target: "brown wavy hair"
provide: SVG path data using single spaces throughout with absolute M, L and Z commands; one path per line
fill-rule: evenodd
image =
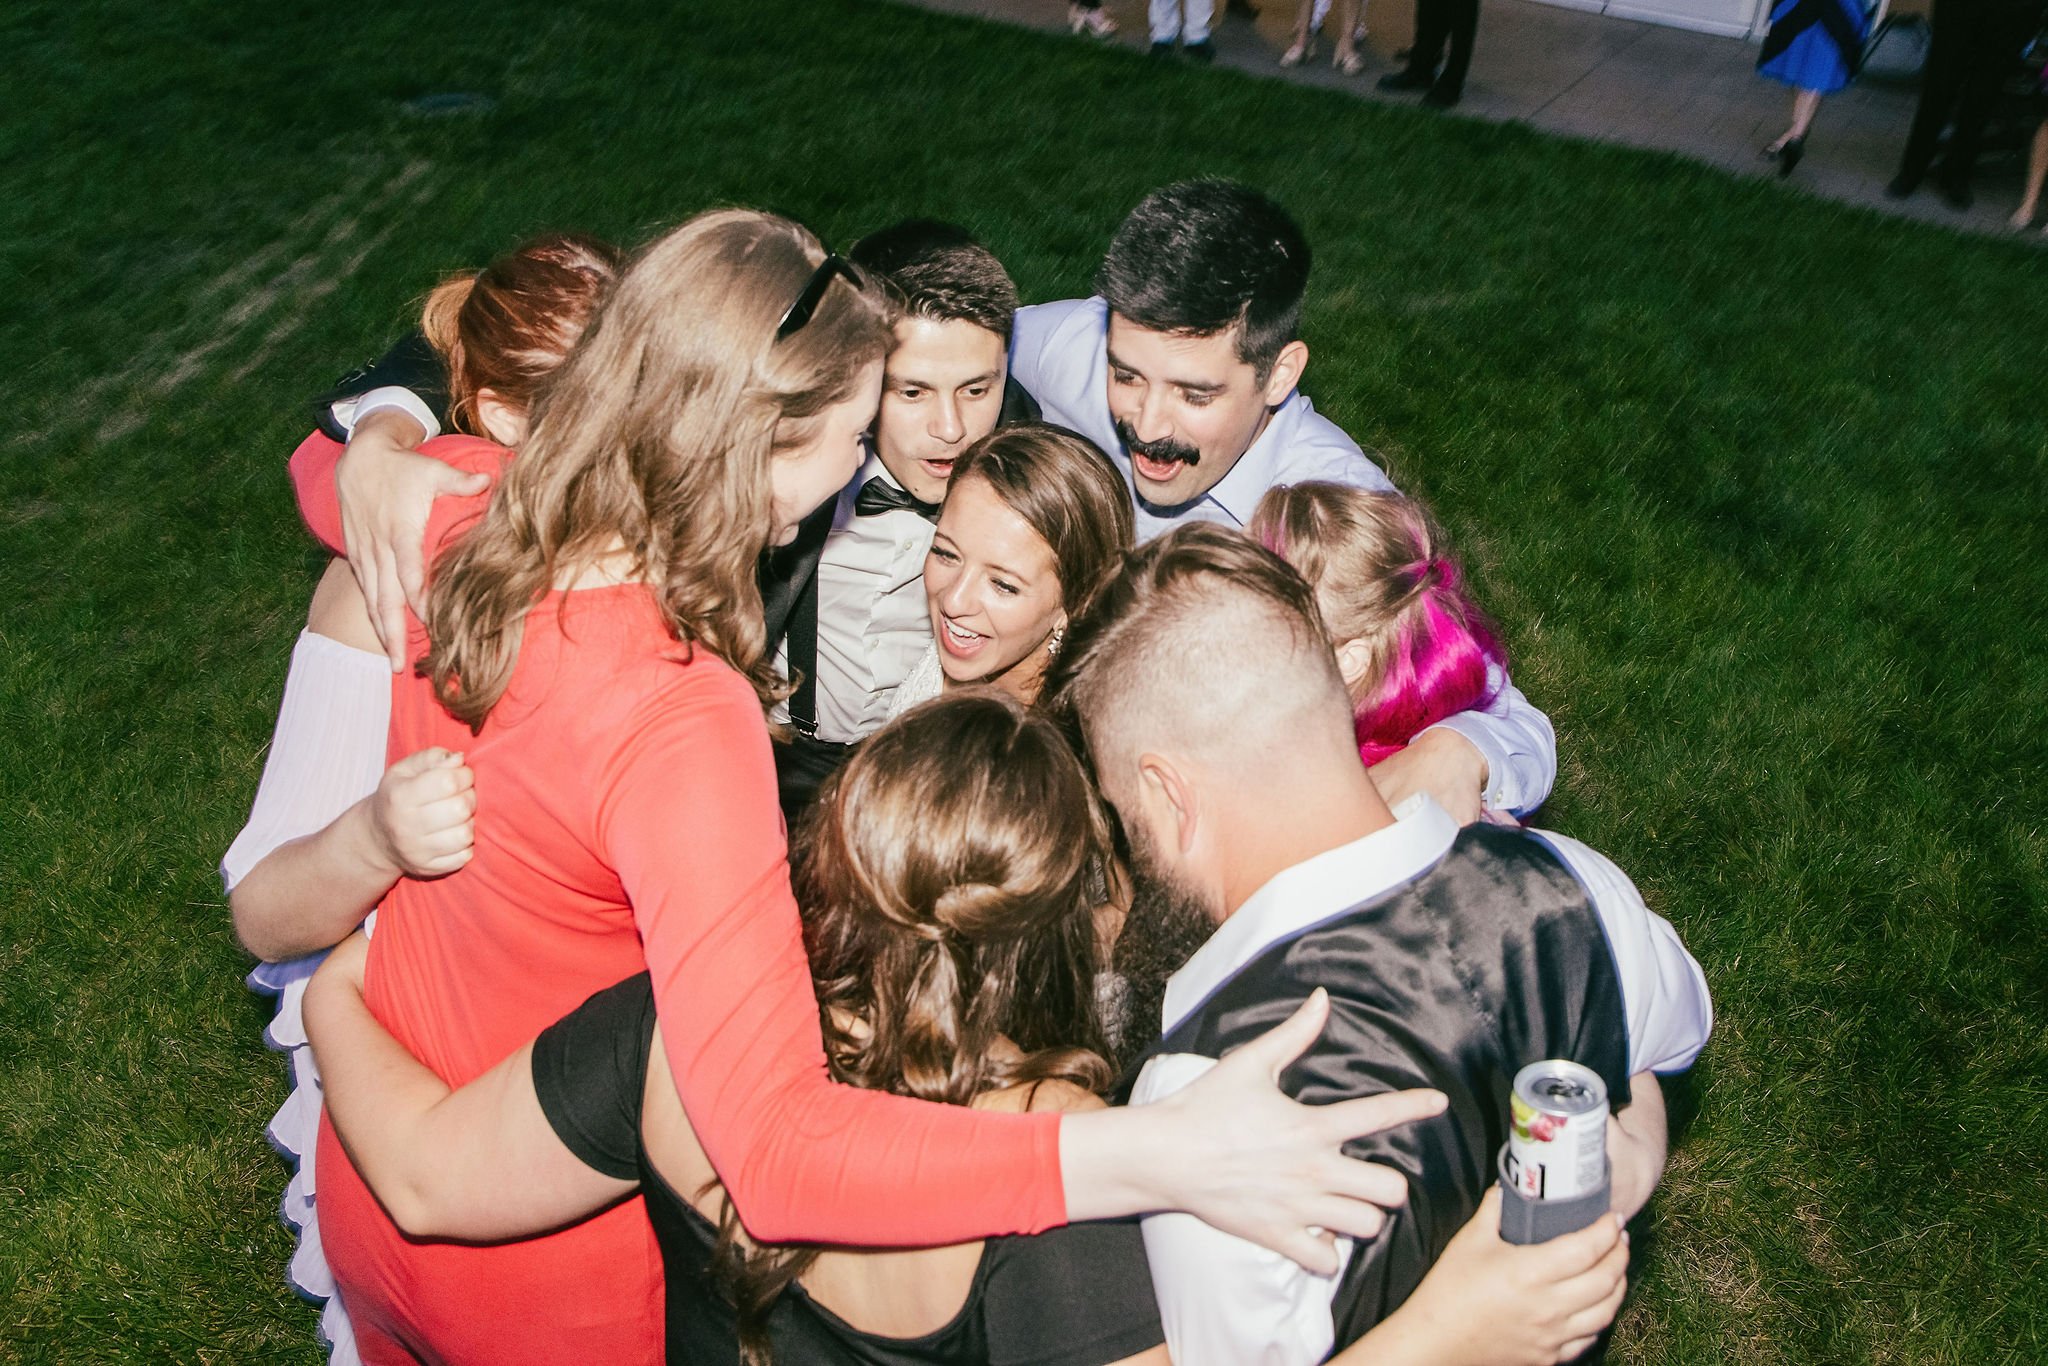
M 509 467 L 480 523 L 438 558 L 429 591 L 426 624 L 432 646 L 422 666 L 448 711 L 478 731 L 510 681 L 527 613 L 563 572 L 622 546 L 653 593 L 671 635 L 688 650 L 701 646 L 747 676 L 766 705 L 785 691 L 767 659 L 755 566 L 771 535 L 770 461 L 810 440 L 824 411 L 849 397 L 864 370 L 882 358 L 890 342 L 891 308 L 877 287 L 834 279 L 808 324 L 778 341 L 777 326 L 826 254 L 812 234 L 792 221 L 753 210 L 718 210 L 699 215 L 652 243 L 632 263 L 534 406 L 525 451 Z
M 987 1091 L 1056 1079 L 1101 1092 L 1111 1080 L 1095 999 L 1097 875 L 1109 838 L 1104 814 L 1078 758 L 1053 723 L 994 689 L 975 689 L 923 704 L 875 734 L 825 786 L 799 841 L 795 875 L 831 1074 L 843 1083 L 939 1103 L 966 1105 Z M 768 1362 L 766 1320 L 777 1296 L 810 1266 L 818 1248 L 746 1244 L 728 1202 L 715 1266 L 738 1311 L 743 1360 L 754 1366 Z
M 479 391 L 490 388 L 505 403 L 530 413 L 543 383 L 563 363 L 618 274 L 624 256 L 618 249 L 591 236 L 556 234 L 536 238 L 501 256 L 480 271 L 453 276 L 436 287 L 422 307 L 421 329 L 448 369 L 451 426 L 472 435 L 483 435 L 477 404 Z

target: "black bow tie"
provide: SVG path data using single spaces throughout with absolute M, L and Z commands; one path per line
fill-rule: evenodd
M 924 502 L 913 497 L 909 493 L 879 476 L 868 479 L 858 492 L 854 507 L 857 516 L 869 516 L 896 510 L 909 510 L 935 523 L 941 510 L 938 504 Z

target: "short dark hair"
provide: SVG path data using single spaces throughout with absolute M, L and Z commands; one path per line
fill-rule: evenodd
M 878 277 L 904 315 L 972 323 L 1008 340 L 1019 301 L 1017 287 L 1001 263 L 989 249 L 961 227 L 935 220 L 922 218 L 905 220 L 867 235 L 849 251 L 849 260 Z
M 1096 288 L 1114 312 L 1140 327 L 1173 334 L 1211 336 L 1238 325 L 1237 356 L 1257 369 L 1263 382 L 1284 347 L 1299 336 L 1300 312 L 1312 259 L 1305 236 L 1283 208 L 1255 189 L 1233 180 L 1212 178 L 1178 182 L 1150 193 L 1128 216 L 1113 239 L 1097 276 Z

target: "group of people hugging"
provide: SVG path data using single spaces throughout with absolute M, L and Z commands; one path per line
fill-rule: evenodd
M 1520 692 L 1437 524 L 1300 393 L 1309 244 L 1284 210 L 1247 185 L 1199 179 L 1149 194 L 1113 236 L 1091 297 L 1024 307 L 997 257 L 961 228 L 911 219 L 834 254 L 794 221 L 738 208 L 703 212 L 630 254 L 582 236 L 545 236 L 432 291 L 417 333 L 327 394 L 289 468 L 307 524 L 335 555 L 313 593 L 251 817 L 222 862 L 237 934 L 255 955 L 297 1083 L 270 1134 L 298 1163 L 284 1206 L 300 1237 L 291 1271 L 340 1363 L 1551 1363 L 1596 1344 L 1626 1293 L 1627 1224 L 1660 1180 L 1668 1140 L 1658 1076 L 1688 1068 L 1712 1026 L 1701 969 L 1615 865 L 1578 841 L 1523 826 L 1556 774 L 1553 729 Z M 1607 1084 L 1613 1216 L 1533 1247 L 1503 1241 L 1494 1175 L 1516 1071 L 1545 1058 L 1582 1062 Z

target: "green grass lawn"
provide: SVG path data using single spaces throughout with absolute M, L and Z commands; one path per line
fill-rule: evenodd
M 1034 300 L 1079 293 L 1120 215 L 1155 184 L 1206 171 L 1250 178 L 1295 210 L 1316 247 L 1307 389 L 1452 526 L 1511 642 L 1518 682 L 1557 722 L 1563 769 L 1544 823 L 1590 841 L 1630 871 L 1704 964 L 1720 1006 L 1716 1038 L 1676 1101 L 1687 1123 L 1645 1227 L 1613 1357 L 1631 1362 L 2033 1362 L 2048 1359 L 2048 973 L 2044 807 L 2048 257 L 1824 203 L 1666 158 L 1448 119 L 852 0 L 280 6 L 244 0 L 17 1 L 0 12 L 7 79 L 0 125 L 0 443 L 0 1362 L 316 1362 L 312 1312 L 283 1289 L 282 1170 L 260 1130 L 285 1090 L 213 870 L 246 811 L 316 559 L 291 514 L 282 461 L 306 423 L 301 398 L 393 335 L 436 276 L 552 226 L 636 241 L 706 205 L 739 201 L 795 214 L 835 243 L 911 211 L 952 217 L 984 233 Z M 437 120 L 403 113 L 404 100 L 443 89 L 486 93 L 492 111 Z

